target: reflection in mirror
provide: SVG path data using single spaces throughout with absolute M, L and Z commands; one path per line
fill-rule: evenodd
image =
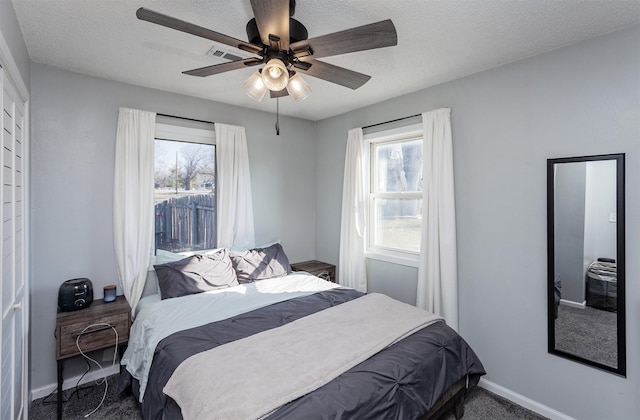
M 558 355 L 626 376 L 624 298 L 624 154 L 617 154 L 557 159 L 549 159 L 547 164 L 548 188 L 548 238 L 549 352 Z

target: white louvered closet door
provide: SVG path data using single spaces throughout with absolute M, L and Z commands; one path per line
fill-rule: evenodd
M 0 325 L 1 340 L 0 353 L 0 419 L 26 419 L 27 413 L 26 403 L 27 383 L 28 303 L 26 237 L 27 225 L 24 184 L 27 162 L 26 156 L 25 113 L 25 105 L 4 70 L 0 67 L 0 78 L 2 86 L 2 117 L 0 121 L 1 149 L 0 161 L 2 170 L 0 181 L 2 186 L 0 215 L 2 239 L 0 246 L 0 270 L 2 274 L 0 296 L 2 321 Z

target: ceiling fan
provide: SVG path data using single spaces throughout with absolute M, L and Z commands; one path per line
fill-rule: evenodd
M 394 25 L 390 19 L 308 39 L 308 32 L 304 25 L 293 18 L 296 4 L 296 0 L 251 0 L 252 9 L 255 17 L 247 23 L 246 30 L 249 41 L 244 41 L 144 8 L 138 9 L 135 16 L 139 19 L 221 43 L 258 56 L 199 68 L 183 72 L 187 75 L 204 77 L 242 68 L 264 64 L 262 68 L 251 75 L 243 84 L 243 89 L 254 99 L 260 101 L 269 89 L 271 97 L 291 96 L 296 102 L 305 98 L 311 93 L 311 88 L 301 77 L 298 72 L 353 89 L 357 89 L 369 80 L 371 76 L 317 60 L 319 58 L 397 45 L 397 35 Z

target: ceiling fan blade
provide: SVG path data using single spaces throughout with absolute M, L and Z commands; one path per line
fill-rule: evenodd
M 207 39 L 226 45 L 237 48 L 241 50 L 260 55 L 262 51 L 262 47 L 207 29 L 191 23 L 187 22 L 144 8 L 140 8 L 135 12 L 138 19 L 143 20 L 200 37 Z
M 219 74 L 225 72 L 239 69 L 260 64 L 264 61 L 263 60 L 254 58 L 249 58 L 247 59 L 234 61 L 208 66 L 187 71 L 184 71 L 183 74 L 187 75 L 203 77 Z
M 261 39 L 264 45 L 271 45 L 269 35 L 274 35 L 279 37 L 279 49 L 288 51 L 289 47 L 289 39 L 290 35 L 289 24 L 290 13 L 289 6 L 290 0 L 251 0 L 251 4 Z
M 318 58 L 338 55 L 348 53 L 373 49 L 397 45 L 397 35 L 395 27 L 391 19 L 386 20 L 325 35 L 306 40 L 299 41 L 290 45 L 292 51 L 304 50 L 306 48 L 311 47 L 314 58 Z
M 270 91 L 270 98 L 287 97 L 289 94 L 286 88 L 279 91 Z
M 304 62 L 312 65 L 308 69 L 298 68 L 295 69 L 308 75 L 347 87 L 355 90 L 367 82 L 371 77 L 371 76 L 320 61 L 316 60 L 305 60 Z

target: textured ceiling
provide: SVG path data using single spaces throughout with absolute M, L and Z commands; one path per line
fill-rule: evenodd
M 356 91 L 305 75 L 313 90 L 312 95 L 298 104 L 287 98 L 279 100 L 282 114 L 313 120 L 319 120 L 384 100 L 538 54 L 635 24 L 640 23 L 640 0 L 439 0 L 298 0 L 295 17 L 307 27 L 310 38 L 390 18 L 395 24 L 398 34 L 398 46 L 327 58 L 323 61 L 371 75 L 372 79 Z M 267 98 L 257 103 L 244 94 L 240 85 L 256 69 L 243 69 L 204 78 L 182 75 L 182 71 L 226 61 L 204 55 L 214 43 L 200 38 L 139 20 L 135 16 L 136 8 L 145 7 L 241 39 L 246 39 L 245 24 L 253 16 L 249 0 L 12 0 L 31 60 L 76 72 L 270 112 L 275 112 L 275 101 Z

